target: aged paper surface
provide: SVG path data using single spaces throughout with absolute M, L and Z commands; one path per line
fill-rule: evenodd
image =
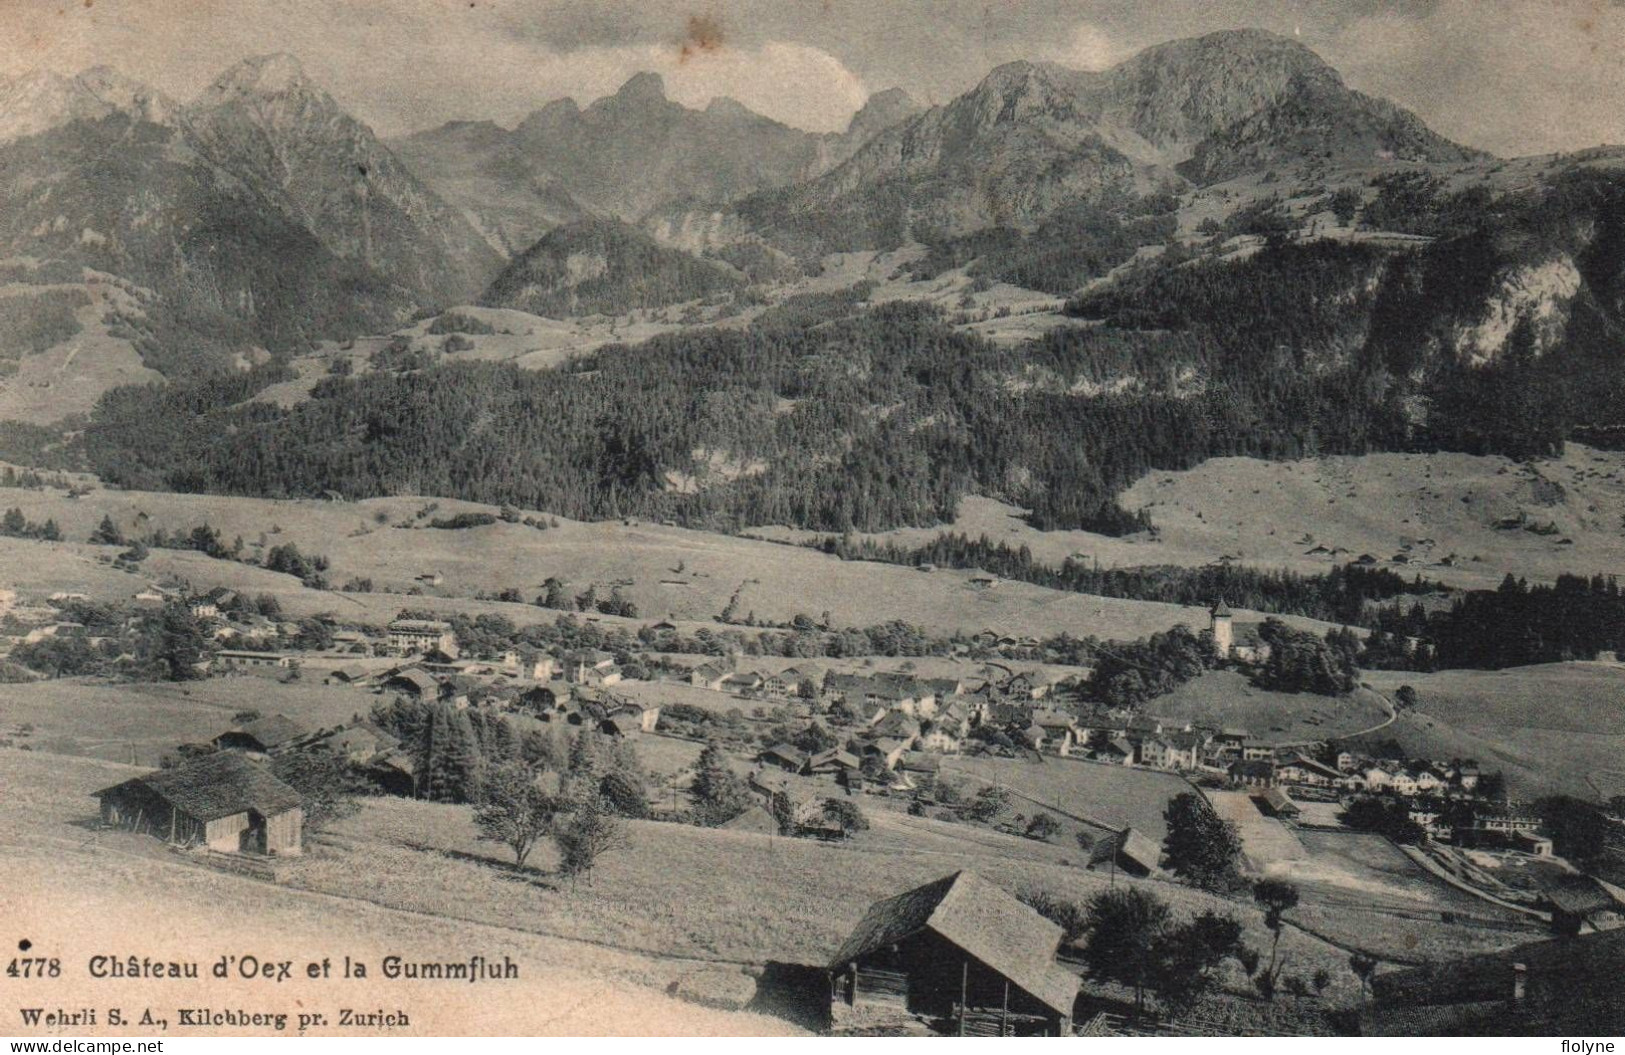
M 52 1037 L 591 1035 L 1584 1036 L 1622 1033 L 1619 965 L 1625 953 L 1625 596 L 1625 148 L 1625 11 L 1583 0 L 1115 0 L 635 3 L 616 0 L 0 0 L 0 941 L 0 1033 Z

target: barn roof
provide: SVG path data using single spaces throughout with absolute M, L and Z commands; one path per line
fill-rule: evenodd
M 266 748 L 273 748 L 307 735 L 308 731 L 304 726 L 282 714 L 274 714 L 233 728 L 227 732 L 248 736 Z
M 1124 829 L 1118 839 L 1117 853 L 1150 871 L 1156 871 L 1160 865 L 1161 849 L 1159 845 L 1140 831 L 1130 827 Z
M 764 807 L 757 805 L 749 808 L 735 817 L 719 826 L 728 830 L 773 834 L 779 833 L 778 820 Z
M 190 760 L 172 769 L 157 771 L 96 792 L 96 798 L 113 794 L 125 789 L 140 789 L 148 791 L 199 820 L 208 821 L 252 810 L 271 817 L 302 805 L 302 798 L 298 792 L 271 774 L 267 768 L 234 752 L 217 752 Z
M 411 685 L 421 694 L 436 694 L 439 690 L 439 682 L 427 672 L 418 668 L 411 668 L 399 672 L 389 678 L 385 685 L 390 685 L 400 682 L 405 682 Z
M 1054 956 L 1062 934 L 1062 929 L 1004 891 L 968 871 L 960 871 L 899 895 L 874 903 L 831 961 L 835 971 L 868 954 L 928 930 L 965 951 L 1056 1012 L 1071 1015 L 1079 984 L 1076 977 L 1055 963 Z
M 1601 911 L 1620 911 L 1623 906 L 1600 884 L 1589 876 L 1568 876 L 1546 892 L 1546 896 L 1557 910 L 1571 915 L 1582 916 Z
M 1278 814 L 1299 812 L 1299 808 L 1286 792 L 1279 788 L 1273 787 L 1266 790 L 1263 796 L 1264 800 L 1272 812 Z

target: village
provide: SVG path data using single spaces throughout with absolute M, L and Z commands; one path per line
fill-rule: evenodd
M 1218 965 L 1257 956 L 1234 940 L 1197 965 L 1199 998 L 1160 995 L 1161 1013 L 1146 1018 L 1139 987 L 1092 975 L 1073 900 L 991 881 L 968 867 L 876 901 L 842 943 L 773 977 L 799 1022 L 835 1032 L 1021 1034 L 1381 1029 L 1398 1007 L 1431 1007 L 1424 973 L 1463 954 L 1504 958 L 1503 948 L 1607 933 L 1625 924 L 1622 877 L 1589 874 L 1559 856 L 1544 818 L 1477 759 L 1403 757 L 1381 743 L 1380 731 L 1408 701 L 1375 694 L 1371 728 L 1327 738 L 1158 713 L 1158 706 L 1104 708 L 1080 695 L 1087 669 L 1016 659 L 1036 643 L 987 633 L 972 655 L 815 657 L 761 656 L 709 637 L 702 645 L 671 620 L 605 627 L 567 614 L 550 635 L 407 609 L 381 627 L 329 618 L 289 620 L 231 589 L 149 584 L 115 609 L 165 613 L 194 627 L 202 646 L 186 661 L 193 684 L 227 687 L 245 706 L 217 728 L 196 728 L 148 761 L 151 770 L 92 790 L 106 837 L 149 840 L 209 868 L 281 884 L 330 855 L 373 813 L 410 827 L 412 807 L 455 804 L 469 833 L 509 845 L 522 868 L 533 845 L 556 838 L 563 875 L 590 874 L 599 855 L 626 848 L 627 823 L 850 848 L 900 823 L 959 831 L 1003 859 L 1044 861 L 1119 890 L 1201 888 L 1250 906 L 1271 883 L 1291 888 L 1289 909 L 1264 918 L 1278 946 L 1285 923 L 1347 954 L 1341 983 L 1327 967 L 1304 977 Z M 4 626 L 14 650 L 62 635 L 102 647 L 81 616 L 89 597 L 59 593 L 10 603 Z M 1262 664 L 1271 646 L 1216 597 L 1198 637 L 1218 678 Z M 1426 919 L 1446 937 L 1428 960 L 1374 955 L 1354 935 L 1364 912 L 1384 921 Z M 1224 882 L 1195 881 L 1180 840 L 1182 801 L 1233 846 Z M 1550 989 L 1528 956 L 1485 984 L 1523 1000 Z M 322 718 L 300 712 L 298 694 L 322 692 Z M 5 745 L 33 749 L 29 730 L 14 728 Z M 602 808 L 614 815 L 583 831 L 580 815 Z M 1368 999 L 1385 986 L 1406 1001 Z M 358 821 L 338 800 L 363 802 Z M 1238 1000 L 1254 1018 L 1233 1018 Z

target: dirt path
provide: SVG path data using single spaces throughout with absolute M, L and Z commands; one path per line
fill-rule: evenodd
M 1346 740 L 1367 736 L 1385 729 L 1397 720 L 1397 709 L 1387 695 L 1375 689 L 1367 689 L 1379 699 L 1386 712 L 1384 720 L 1368 728 L 1339 735 L 1333 739 Z M 1307 740 L 1302 741 L 1278 743 L 1274 746 L 1281 748 L 1301 748 L 1311 746 L 1324 740 Z

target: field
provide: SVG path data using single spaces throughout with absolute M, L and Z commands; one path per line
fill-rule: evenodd
M 1055 565 L 1072 555 L 1110 567 L 1158 564 L 1202 566 L 1230 556 L 1247 565 L 1321 574 L 1335 562 L 1331 554 L 1308 552 L 1323 545 L 1341 564 L 1368 553 L 1402 573 L 1469 588 L 1493 588 L 1508 571 L 1533 580 L 1548 580 L 1563 572 L 1587 573 L 1625 566 L 1625 537 L 1618 529 L 1625 515 L 1625 452 L 1598 450 L 1570 443 L 1564 456 L 1523 465 L 1505 458 L 1450 454 L 1381 454 L 1282 462 L 1217 457 L 1185 472 L 1154 471 L 1127 490 L 1120 501 L 1126 510 L 1147 509 L 1158 529 L 1156 538 L 1140 535 L 1117 539 L 1080 531 L 1036 532 L 1021 519 L 1022 510 L 984 498 L 964 499 L 956 522 L 948 528 L 905 529 L 868 537 L 920 544 L 946 529 L 1031 548 L 1036 558 Z M 1530 526 L 1553 525 L 1553 534 L 1497 528 L 1497 522 L 1523 514 Z M 798 538 L 806 533 L 768 526 L 752 531 L 765 537 Z M 1407 563 L 1390 563 L 1401 552 Z
M 1162 813 L 1169 799 L 1192 788 L 1176 774 L 1046 756 L 1042 763 L 982 756 L 945 758 L 942 773 L 964 781 L 966 794 L 972 794 L 982 785 L 997 784 L 1026 800 L 1026 804 L 1078 818 L 1094 826 L 1114 829 L 1132 826 L 1160 845 L 1167 832 Z
M 376 919 L 372 905 L 411 912 L 426 938 L 458 932 L 451 949 L 473 951 L 469 935 L 500 927 L 504 942 L 541 934 L 556 940 L 549 960 L 648 984 L 709 964 L 728 966 L 774 960 L 821 965 L 874 899 L 965 867 L 1011 890 L 1037 884 L 1079 901 L 1107 885 L 1110 877 L 1028 856 L 1025 841 L 988 832 L 961 840 L 959 826 L 893 814 L 846 846 L 648 822 L 630 823 L 626 848 L 605 856 L 589 881 L 572 886 L 554 876 L 551 850 L 539 849 L 525 871 L 510 868 L 500 847 L 476 841 L 467 808 L 379 798 L 314 841 L 310 854 L 292 866 L 286 882 L 299 890 L 346 899 L 342 911 L 323 905 L 336 935 L 312 946 L 337 952 L 352 924 Z M 74 858 L 88 850 L 111 876 L 95 918 L 117 918 L 127 898 L 150 904 L 150 889 L 137 892 L 140 878 L 171 875 L 146 853 L 115 853 L 130 837 L 110 833 L 93 850 L 80 823 L 94 811 L 87 794 L 132 772 L 123 766 L 0 749 L 0 780 L 11 806 L 0 820 L 0 837 L 7 845 Z M 298 896 L 256 881 L 181 868 L 176 893 L 203 886 L 200 897 L 236 922 L 216 939 L 222 944 L 273 915 L 278 898 Z M 1289 930 L 1282 945 L 1305 971 L 1324 966 L 1334 977 L 1333 999 L 1350 1000 L 1358 989 L 1341 951 Z M 1257 910 L 1161 881 L 1144 884 L 1184 914 L 1211 907 L 1235 914 L 1256 946 L 1269 939 Z M 297 920 L 282 926 L 261 922 L 261 936 L 297 930 Z M 131 875 L 129 887 L 111 882 L 122 871 Z
M 1147 709 L 1160 717 L 1246 728 L 1255 740 L 1279 744 L 1301 744 L 1336 736 L 1347 736 L 1386 723 L 1389 711 L 1379 695 L 1361 687 L 1345 697 L 1334 698 L 1309 694 L 1284 694 L 1252 687 L 1245 675 L 1231 671 L 1214 671 L 1181 686 L 1173 692 L 1152 701 Z
M 602 597 L 619 582 L 646 622 L 667 617 L 681 624 L 711 624 L 737 591 L 739 615 L 787 623 L 795 614 L 829 615 L 837 626 L 870 626 L 898 618 L 939 633 L 993 631 L 1017 636 L 1094 635 L 1123 641 L 1179 624 L 1206 625 L 1204 609 L 1073 594 L 1009 581 L 985 590 L 970 586 L 971 572 L 944 570 L 929 574 L 888 564 L 844 561 L 804 548 L 645 523 L 563 521 L 548 531 L 506 522 L 455 531 L 424 527 L 429 519 L 495 508 L 445 499 L 421 519 L 425 499 L 390 498 L 357 502 L 289 501 L 100 490 L 73 500 L 59 492 L 10 489 L 0 494 L 0 505 L 20 507 L 31 520 L 56 519 L 68 539 L 85 539 L 107 515 L 128 534 L 185 531 L 207 522 L 229 542 L 240 535 L 250 556 L 290 543 L 331 560 L 334 585 L 359 577 L 372 580 L 373 593 L 310 591 L 289 577 L 191 552 L 155 550 L 142 568 L 144 576 L 180 575 L 199 587 L 215 585 L 276 594 L 293 614 L 327 611 L 361 622 L 385 622 L 403 606 L 472 611 L 502 611 L 520 623 L 556 617 L 531 605 L 474 601 L 475 594 L 512 588 L 531 601 L 550 575 L 565 579 L 576 594 L 594 585 Z M 0 580 L 26 593 L 81 589 L 97 596 L 126 597 L 140 589 L 142 580 L 97 563 L 115 550 L 78 543 L 46 543 L 0 538 Z M 441 586 L 423 588 L 416 579 L 434 571 L 444 576 Z
M 356 713 L 365 714 L 377 698 L 363 691 L 308 682 L 283 686 L 258 677 L 242 676 L 188 683 L 126 684 L 70 679 L 23 684 L 0 684 L 0 738 L 10 737 L 39 750 L 153 767 L 179 743 L 207 741 L 230 727 L 233 714 L 250 708 L 266 714 L 282 713 L 313 729 L 343 724 Z M 16 734 L 22 726 L 33 727 L 24 737 Z
M 1301 859 L 1282 863 L 1268 870 L 1297 884 L 1303 899 L 1291 915 L 1295 922 L 1328 939 L 1398 963 L 1447 960 L 1545 938 L 1548 931 L 1530 919 L 1463 892 L 1436 879 L 1381 836 L 1360 833 L 1300 831 L 1296 835 L 1308 853 Z
M 1238 823 L 1250 874 L 1286 879 L 1298 887 L 1302 899 L 1288 918 L 1330 941 L 1395 962 L 1420 962 L 1442 960 L 1539 939 L 1545 933 L 1527 918 L 1463 892 L 1439 880 L 1382 837 L 1364 833 L 1299 829 L 1263 815 L 1245 793 L 1212 793 L 1210 797 L 1221 816 Z
M 709 964 L 646 956 L 601 946 L 554 939 L 495 920 L 490 925 L 392 909 L 364 897 L 301 890 L 213 872 L 160 849 L 154 840 L 117 833 L 94 835 L 76 824 L 94 813 L 86 792 L 124 779 L 134 771 L 122 766 L 0 750 L 0 783 L 8 806 L 0 816 L 0 901 L 8 926 L 25 929 L 38 955 L 59 957 L 74 972 L 75 1000 L 94 1007 L 202 1007 L 326 1011 L 332 1024 L 339 1008 L 408 1010 L 414 1034 L 477 1032 L 493 1035 L 790 1035 L 801 1031 L 781 1017 L 700 1008 L 659 991 L 716 968 Z M 290 982 L 188 985 L 180 981 L 91 980 L 82 974 L 88 956 L 104 953 L 202 961 L 204 972 L 216 957 L 249 953 L 268 959 L 293 959 L 298 966 L 330 957 L 335 980 L 309 983 L 297 968 Z M 478 954 L 499 962 L 506 954 L 521 966 L 518 980 L 479 984 L 378 980 L 377 968 L 386 954 L 412 961 L 459 960 Z M 12 995 L 24 1004 L 53 1006 L 57 996 L 43 984 L 13 981 Z M 374 965 L 373 984 L 337 978 L 344 956 Z M 274 1030 L 221 1028 L 195 1031 L 236 1035 Z M 104 1024 L 71 1031 L 77 1035 L 108 1032 Z M 209 920 L 201 939 L 198 921 Z
M 1514 795 L 1531 795 L 1554 789 L 1597 799 L 1625 791 L 1625 666 L 1599 663 L 1566 663 L 1514 668 L 1501 671 L 1447 671 L 1434 673 L 1372 672 L 1367 680 L 1389 694 L 1401 684 L 1410 684 L 1420 697 L 1417 708 L 1376 736 L 1395 738 L 1408 752 L 1443 757 L 1473 757 L 1489 770 L 1501 769 Z

